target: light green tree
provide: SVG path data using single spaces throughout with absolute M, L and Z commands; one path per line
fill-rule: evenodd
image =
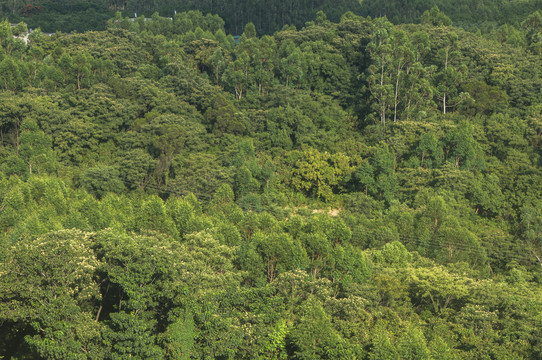
M 293 170 L 291 182 L 293 187 L 299 190 L 303 190 L 313 194 L 317 197 L 327 200 L 331 199 L 333 195 L 333 191 L 338 188 L 340 181 L 353 170 L 351 165 L 349 157 L 341 153 L 330 154 L 326 152 L 322 153 L 317 150 L 312 148 L 308 148 L 302 153 Z
M 0 307 L 2 318 L 16 324 L 15 328 L 25 328 L 24 339 L 31 354 L 50 359 L 80 358 L 85 359 L 92 357 L 96 359 L 104 358 L 101 335 L 102 324 L 96 322 L 97 310 L 94 304 L 101 299 L 100 288 L 95 279 L 101 264 L 92 250 L 92 235 L 75 230 L 65 230 L 50 233 L 37 237 L 26 237 L 8 249 L 4 259 L 0 264 L 0 289 L 2 296 Z

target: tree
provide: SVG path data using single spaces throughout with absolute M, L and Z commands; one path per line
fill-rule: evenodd
M 431 353 L 427 346 L 426 340 L 421 330 L 414 327 L 411 327 L 406 330 L 404 334 L 399 341 L 399 347 L 398 352 L 401 359 L 418 360 L 428 360 L 432 359 Z
M 54 152 L 52 150 L 52 142 L 51 138 L 43 133 L 39 128 L 36 122 L 30 119 L 25 119 L 21 125 L 21 131 L 19 151 L 20 156 L 25 160 L 29 168 L 29 174 L 44 172 L 52 172 L 56 169 L 55 156 Z
M 286 86 L 290 86 L 294 84 L 297 80 L 301 78 L 302 74 L 302 54 L 300 50 L 291 40 L 287 40 L 281 44 L 278 50 L 279 58 L 279 70 L 281 74 Z
M 396 347 L 392 343 L 392 339 L 391 335 L 384 327 L 380 326 L 374 335 L 372 340 L 373 346 L 371 353 L 369 357 L 370 360 L 385 360 L 383 359 L 397 360 L 399 359 L 399 355 Z
M 237 100 L 241 99 L 245 93 L 248 86 L 248 74 L 249 56 L 245 51 L 241 53 L 236 55 L 236 59 L 227 66 L 223 74 L 222 79 L 223 82 L 233 88 L 235 92 L 235 96 Z
M 330 316 L 325 311 L 321 303 L 315 297 L 311 297 L 306 301 L 301 309 L 301 317 L 290 333 L 289 337 L 295 358 L 307 360 L 312 359 L 338 359 L 347 357 L 338 356 L 333 350 L 339 347 L 343 342 L 340 336 L 333 327 Z
M 246 127 L 239 115 L 237 110 L 232 101 L 227 98 L 222 94 L 220 93 L 214 96 L 211 107 L 208 108 L 204 115 L 206 120 L 211 126 L 214 133 L 218 135 L 225 133 L 243 134 L 246 130 Z
M 318 198 L 322 198 L 329 201 L 333 195 L 334 188 L 337 189 L 342 178 L 351 172 L 350 160 L 346 155 L 339 153 L 333 154 L 323 153 L 311 148 L 307 148 L 301 155 L 297 161 L 293 170 L 291 182 L 292 186 L 298 190 L 303 190 L 313 194 Z
M 255 50 L 252 55 L 252 60 L 254 68 L 254 79 L 258 87 L 259 95 L 264 95 L 267 90 L 268 93 L 270 85 L 272 85 L 274 78 L 273 70 L 275 69 L 276 44 L 274 38 L 266 35 L 260 39 Z
M 478 142 L 474 139 L 473 134 L 474 130 L 473 126 L 465 122 L 462 122 L 456 126 L 453 130 L 448 133 L 445 139 L 445 154 L 447 158 L 452 159 L 456 167 L 462 167 L 468 169 L 476 168 L 483 170 L 485 166 L 482 150 Z
M 121 193 L 124 189 L 124 185 L 120 177 L 120 174 L 117 168 L 110 166 L 106 166 L 100 165 L 86 170 L 81 176 L 79 182 L 81 187 L 82 187 L 95 196 L 100 199 L 108 192 Z
M 252 237 L 257 251 L 260 255 L 265 265 L 268 282 L 273 282 L 277 276 L 284 271 L 298 269 L 304 269 L 307 261 L 307 255 L 299 242 L 291 238 L 288 234 L 275 232 L 265 233 L 259 232 Z
M 384 199 L 389 202 L 391 201 L 397 191 L 398 186 L 397 177 L 395 172 L 396 164 L 395 156 L 389 149 L 388 145 L 385 143 L 381 143 L 373 156 L 372 161 L 374 169 L 376 186 L 380 199 Z
M 442 162 L 444 157 L 444 153 L 442 148 L 439 142 L 434 133 L 426 133 L 421 136 L 419 140 L 419 144 L 417 148 L 418 155 L 420 158 L 420 166 L 430 168 L 435 168 L 439 166 Z
M 450 18 L 445 14 L 435 5 L 429 10 L 425 11 L 422 15 L 421 19 L 423 24 L 434 26 L 451 26 L 452 22 Z
M 37 47 L 41 46 L 43 41 L 44 37 L 42 30 L 39 28 L 35 29 L 33 29 L 31 33 L 28 36 L 28 45 L 32 47 Z
M 412 254 L 408 252 L 404 245 L 398 241 L 393 241 L 384 245 L 383 249 L 375 252 L 374 256 L 376 261 L 387 265 L 392 267 L 403 268 L 407 267 L 412 260 Z
M 465 104 L 465 107 L 473 109 L 478 114 L 490 114 L 498 112 L 502 113 L 508 104 L 507 95 L 503 90 L 495 86 L 489 86 L 483 82 L 479 81 L 472 81 L 464 86 L 464 90 L 468 92 L 474 102 L 473 105 Z
M 255 25 L 251 22 L 250 22 L 246 24 L 244 29 L 243 36 L 247 39 L 251 39 L 256 37 L 256 30 Z
M 27 25 L 23 22 L 19 22 L 21 23 L 16 24 L 12 31 L 13 31 L 13 35 L 17 37 L 23 35 L 28 34 L 28 29 Z
M 195 335 L 194 337 L 195 326 L 193 316 L 190 310 L 185 310 L 176 315 L 174 320 L 168 327 L 162 338 L 164 343 L 165 353 L 168 358 L 175 359 L 183 359 L 190 358 L 191 355 L 195 353 Z
M 306 233 L 301 236 L 301 241 L 309 259 L 310 263 L 309 265 L 312 276 L 317 278 L 322 270 L 333 265 L 332 244 L 323 233 Z
M 146 359 L 164 359 L 164 354 L 162 348 L 158 347 L 156 337 L 154 334 L 154 328 L 156 322 L 145 318 L 143 313 L 143 316 L 133 312 L 129 313 L 123 312 L 111 313 L 110 318 L 109 325 L 104 332 L 104 340 L 111 345 L 110 353 L 111 359 L 118 360 L 128 358 L 141 360 Z
M 260 184 L 253 176 L 251 172 L 247 167 L 243 165 L 237 169 L 236 173 L 234 177 L 234 188 L 235 196 L 237 200 L 241 199 L 250 193 L 257 192 L 260 190 Z
M 3 319 L 9 321 L 14 329 L 25 329 L 22 333 L 15 335 L 14 341 L 26 343 L 26 351 L 33 356 L 52 359 L 73 358 L 89 358 L 90 353 L 95 358 L 103 358 L 105 354 L 101 345 L 101 324 L 95 321 L 97 309 L 94 304 L 101 299 L 99 285 L 95 279 L 101 264 L 92 250 L 92 235 L 75 230 L 65 230 L 46 234 L 36 238 L 26 237 L 8 249 L 5 257 L 0 264 L 0 289 L 3 295 L 0 307 Z
M 216 84 L 219 85 L 221 76 L 222 73 L 227 64 L 227 60 L 224 54 L 222 47 L 218 47 L 209 58 L 209 62 L 213 65 L 213 71 L 215 78 Z
M 397 30 L 394 35 L 394 42 L 395 40 L 394 48 L 395 54 L 393 63 L 394 71 L 392 78 L 393 78 L 395 83 L 394 88 L 394 104 L 393 121 L 396 122 L 398 117 L 398 107 L 400 102 L 403 97 L 401 94 L 403 85 L 410 71 L 410 67 L 413 63 L 415 58 L 413 47 L 405 33 Z
M 63 74 L 64 80 L 64 84 L 67 86 L 72 79 L 73 75 L 73 69 L 74 65 L 73 63 L 73 59 L 69 53 L 63 52 L 59 59 L 58 60 L 58 65 L 60 68 Z
M 231 174 L 230 169 L 225 168 L 216 154 L 212 154 L 203 152 L 191 152 L 186 155 L 175 157 L 172 162 L 172 170 L 174 178 L 169 180 L 168 188 L 177 194 L 184 195 L 192 193 L 199 199 L 211 199 L 214 191 L 223 183 L 231 183 Z
M 11 25 L 7 18 L 4 18 L 0 24 L 0 47 L 7 48 L 13 41 L 13 33 Z
M 73 59 L 73 70 L 75 71 L 75 75 L 77 80 L 77 89 L 80 91 L 83 85 L 83 82 L 87 80 L 91 73 L 92 57 L 87 52 L 83 52 L 76 55 Z
M 500 181 L 497 175 L 493 174 L 488 174 L 483 177 L 480 174 L 471 192 L 472 200 L 476 207 L 476 214 L 481 209 L 483 213 L 490 215 L 501 215 L 504 201 L 504 197 L 499 183 Z
M 9 56 L 5 56 L 0 63 L 0 86 L 5 90 L 9 91 L 13 91 L 20 90 L 23 84 L 23 80 L 21 74 L 20 68 L 16 60 Z
M 205 132 L 205 128 L 201 123 L 191 116 L 190 112 L 186 113 L 184 111 L 179 114 L 166 114 L 153 118 L 151 122 L 142 126 L 142 131 L 152 142 L 149 148 L 149 153 L 159 159 L 156 168 L 156 179 L 159 186 L 167 185 L 173 167 L 174 159 L 185 149 L 198 150 L 202 136 Z
M 433 99 L 435 90 L 431 80 L 436 69 L 434 65 L 427 65 L 430 60 L 428 58 L 431 50 L 432 44 L 428 33 L 423 31 L 417 31 L 409 35 L 410 43 L 408 55 L 410 55 L 410 62 L 406 64 L 404 80 L 404 90 L 402 91 L 403 101 L 403 112 L 407 120 L 425 117 L 429 110 L 433 110 L 434 106 Z
M 368 161 L 364 161 L 360 166 L 358 166 L 352 176 L 353 182 L 354 180 L 355 185 L 360 184 L 365 193 L 365 195 L 372 194 L 376 193 L 374 173 L 374 168 Z
M 392 24 L 385 18 L 379 18 L 374 21 L 371 41 L 367 46 L 372 62 L 368 69 L 367 83 L 373 110 L 375 110 L 378 114 L 381 125 L 386 126 L 386 121 L 389 111 L 392 106 L 394 99 L 394 85 L 391 76 L 393 69 L 393 43 Z
M 178 233 L 172 220 L 167 216 L 166 207 L 162 199 L 156 196 L 153 196 L 148 199 L 144 200 L 137 216 L 137 224 L 141 230 L 151 230 L 174 236 Z
M 445 114 L 449 108 L 454 108 L 462 101 L 466 94 L 459 94 L 458 91 L 459 84 L 462 76 L 460 67 L 454 66 L 456 61 L 460 59 L 461 55 L 458 44 L 458 35 L 454 32 L 450 32 L 446 34 L 444 41 L 445 41 L 443 46 L 439 51 L 440 68 L 435 77 L 435 83 L 437 92 L 437 96 L 442 102 L 442 113 Z
M 96 240 L 97 253 L 103 264 L 101 271 L 101 280 L 103 297 L 97 319 L 106 319 L 107 327 L 104 331 L 104 338 L 110 345 L 110 350 L 113 358 L 133 357 L 138 358 L 163 358 L 163 351 L 158 345 L 157 335 L 158 315 L 157 310 L 163 307 L 163 301 L 171 301 L 168 308 L 181 306 L 177 297 L 182 293 L 182 287 L 174 279 L 178 274 L 178 269 L 174 264 L 179 254 L 180 248 L 178 244 L 160 236 L 130 235 L 119 234 L 108 230 L 98 233 Z
M 142 149 L 135 149 L 124 153 L 126 154 L 118 159 L 118 165 L 119 173 L 123 174 L 123 182 L 127 189 L 134 190 L 144 188 L 149 184 L 157 167 L 157 161 L 147 152 Z
M 529 46 L 532 52 L 536 54 L 542 54 L 542 12 L 539 10 L 532 14 L 527 17 L 522 23 L 522 28 L 526 30 L 526 35 Z
M 431 268 L 424 268 L 408 269 L 407 281 L 410 286 L 413 293 L 413 300 L 415 299 L 422 303 L 427 300 L 436 314 L 441 313 L 449 307 L 458 306 L 461 301 L 468 295 L 470 282 L 467 278 L 454 274 L 450 273 L 442 267 L 433 267 Z
M 522 207 L 520 215 L 520 223 L 521 235 L 527 245 L 529 251 L 539 264 L 542 266 L 542 211 L 540 211 L 540 207 L 535 204 L 534 206 L 528 205 Z
M 168 198 L 166 205 L 167 216 L 172 220 L 177 231 L 179 239 L 185 240 L 187 235 L 191 233 L 200 231 L 205 229 L 207 226 L 204 219 L 202 219 L 201 206 L 193 194 L 191 194 L 182 198 L 176 196 Z

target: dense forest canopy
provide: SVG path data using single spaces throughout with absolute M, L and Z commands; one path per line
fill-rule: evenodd
M 362 0 L 233 0 L 156 0 L 152 1 L 132 0 L 37 0 L 30 1 L 11 0 L 0 0 L 0 17 L 7 16 L 14 24 L 24 20 L 31 28 L 40 27 L 43 31 L 52 32 L 59 30 L 65 32 L 96 30 L 105 30 L 107 19 L 111 18 L 116 11 L 122 11 L 124 16 L 144 16 L 149 17 L 156 12 L 163 16 L 173 17 L 175 13 L 196 10 L 206 13 L 218 14 L 225 22 L 225 31 L 233 35 L 240 35 L 246 23 L 253 22 L 259 35 L 270 34 L 281 29 L 285 25 L 294 25 L 299 29 L 305 26 L 306 22 L 314 20 L 317 11 L 324 11 L 330 20 L 338 22 L 343 14 L 350 11 L 357 15 L 374 18 L 386 16 L 392 23 L 420 23 L 424 12 L 436 6 L 449 16 L 455 25 L 473 31 L 479 31 L 486 33 L 511 26 L 518 28 L 527 16 L 542 8 L 542 0 Z
M 198 2 L 212 13 L 194 10 L 144 19 L 145 2 L 102 3 L 50 2 L 28 8 L 28 20 L 42 21 L 54 5 L 59 18 L 89 24 L 107 14 L 103 31 L 46 34 L 38 29 L 28 34 L 26 23 L 0 22 L 0 357 L 22 359 L 404 359 L 541 359 L 542 355 L 542 15 L 534 1 L 477 2 L 478 9 L 485 8 L 493 27 L 483 35 L 451 25 L 458 20 L 469 30 L 479 26 L 475 15 L 458 18 L 463 1 L 449 2 L 446 13 L 433 6 L 390 7 L 386 17 L 362 17 L 352 12 L 338 13 L 352 4 L 334 2 L 336 9 L 326 12 L 332 2 L 266 2 L 268 7 L 277 6 L 260 24 L 253 16 L 261 3 L 254 1 L 235 22 L 219 16 L 221 1 Z M 20 17 L 23 3 L 2 1 L 3 14 Z M 370 10 L 374 1 L 354 5 Z M 252 19 L 238 31 L 233 27 Z

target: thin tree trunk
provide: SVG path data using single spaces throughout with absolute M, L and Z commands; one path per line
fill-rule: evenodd
M 19 126 L 18 122 L 15 123 L 16 137 L 16 153 L 18 156 L 20 142 L 19 137 Z
M 382 59 L 381 71 L 381 75 L 380 84 L 381 88 L 380 95 L 380 101 L 381 105 L 380 112 L 381 122 L 385 127 L 385 104 L 383 98 L 383 88 L 384 68 L 384 62 Z
M 96 317 L 95 321 L 98 322 L 99 320 L 100 315 L 103 308 L 103 302 L 105 297 L 108 293 L 110 287 L 110 283 L 108 281 L 108 285 L 105 293 L 101 303 L 98 311 Z
M 449 45 L 446 49 L 445 66 L 444 68 L 445 72 L 445 76 L 446 74 L 447 67 L 449 55 Z M 446 92 L 444 92 L 443 97 L 443 114 L 446 114 Z
M 397 116 L 398 97 L 398 88 L 400 75 L 401 71 L 401 68 L 398 64 L 397 72 L 397 76 L 395 88 L 394 110 L 394 122 L 396 122 Z

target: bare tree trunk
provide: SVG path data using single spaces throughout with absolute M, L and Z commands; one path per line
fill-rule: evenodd
M 446 76 L 447 64 L 448 64 L 449 52 L 450 47 L 448 46 L 446 49 L 445 65 L 444 70 L 445 70 L 445 74 Z M 444 92 L 443 97 L 443 114 L 446 114 L 446 92 Z
M 400 65 L 398 63 L 397 71 L 397 75 L 395 87 L 394 109 L 394 122 L 396 122 L 397 116 L 398 97 L 398 88 L 401 69 Z
M 380 85 L 381 86 L 380 99 L 381 106 L 380 111 L 381 123 L 385 126 L 386 119 L 385 118 L 385 105 L 383 102 L 383 89 L 382 91 L 383 86 L 384 68 L 384 61 L 382 60 L 381 70 L 381 74 Z

